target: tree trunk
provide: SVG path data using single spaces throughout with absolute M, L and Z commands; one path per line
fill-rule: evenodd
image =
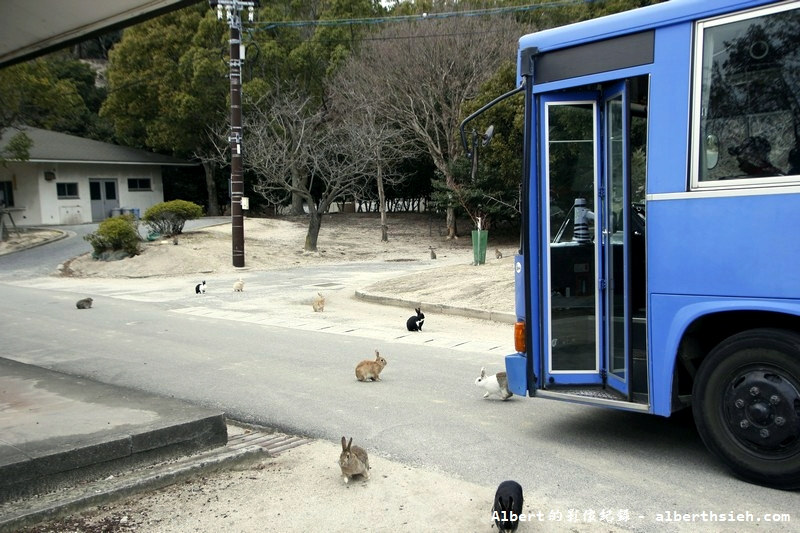
M 296 216 L 301 216 L 305 214 L 303 208 L 303 197 L 297 193 L 293 192 L 291 194 L 291 205 L 290 214 Z M 299 170 L 293 167 L 291 171 L 292 187 L 295 189 L 300 189 L 303 184 L 301 180 L 305 179 L 300 174 Z
M 456 220 L 455 211 L 455 207 L 447 207 L 446 212 L 446 223 L 448 231 L 447 239 L 458 239 Z
M 447 239 L 458 239 L 456 220 L 455 207 L 451 205 L 453 201 L 454 192 L 450 192 L 448 195 L 448 206 L 446 211 Z M 451 191 L 455 191 L 457 185 L 456 185 L 454 177 L 450 172 L 444 160 L 440 160 L 436 166 L 443 174 L 445 178 L 445 182 L 447 186 Z
M 218 198 L 216 183 L 214 177 L 214 165 L 210 162 L 204 162 L 203 165 L 205 176 L 208 198 L 208 210 L 207 215 L 212 216 L 220 216 L 220 208 Z
M 381 242 L 388 242 L 388 229 L 386 207 L 386 202 L 382 172 L 382 167 L 378 159 L 377 174 L 377 184 L 379 199 L 379 206 L 381 218 Z
M 304 247 L 305 252 L 317 252 L 317 243 L 322 220 L 322 214 L 324 210 L 314 205 L 313 201 L 309 201 L 309 224 Z

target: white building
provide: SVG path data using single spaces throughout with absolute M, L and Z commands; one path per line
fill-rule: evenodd
M 195 163 L 145 151 L 35 128 L 22 129 L 33 142 L 28 161 L 9 161 L 0 167 L 0 206 L 11 213 L 16 224 L 24 226 L 70 224 L 97 222 L 122 212 L 142 213 L 151 206 L 164 201 L 161 166 L 193 166 Z M 0 139 L 0 148 L 5 148 L 9 140 L 21 130 L 7 128 Z

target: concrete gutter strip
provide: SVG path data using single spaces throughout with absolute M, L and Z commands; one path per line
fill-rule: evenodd
M 25 526 L 67 515 L 91 507 L 101 505 L 128 495 L 160 489 L 197 474 L 211 472 L 232 466 L 239 463 L 271 456 L 261 446 L 253 445 L 238 449 L 222 448 L 182 458 L 164 468 L 150 469 L 135 473 L 129 477 L 115 478 L 111 476 L 103 480 L 85 485 L 79 492 L 71 491 L 60 491 L 47 495 L 23 500 L 0 507 L 0 533 L 16 531 Z

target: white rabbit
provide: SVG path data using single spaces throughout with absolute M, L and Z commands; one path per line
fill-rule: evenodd
M 506 372 L 499 372 L 495 375 L 487 376 L 485 372 L 485 368 L 482 367 L 480 376 L 475 380 L 475 384 L 480 387 L 483 387 L 486 391 L 483 398 L 487 398 L 491 395 L 495 395 L 505 401 L 513 395 L 508 388 L 507 376 Z

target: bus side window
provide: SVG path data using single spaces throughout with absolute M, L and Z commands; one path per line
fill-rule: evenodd
M 800 170 L 800 99 L 800 9 L 782 6 L 749 17 L 728 22 L 723 19 L 698 24 L 701 35 L 700 103 L 695 109 L 698 130 L 695 135 L 698 161 L 698 182 L 755 178 L 779 178 L 798 174 Z

